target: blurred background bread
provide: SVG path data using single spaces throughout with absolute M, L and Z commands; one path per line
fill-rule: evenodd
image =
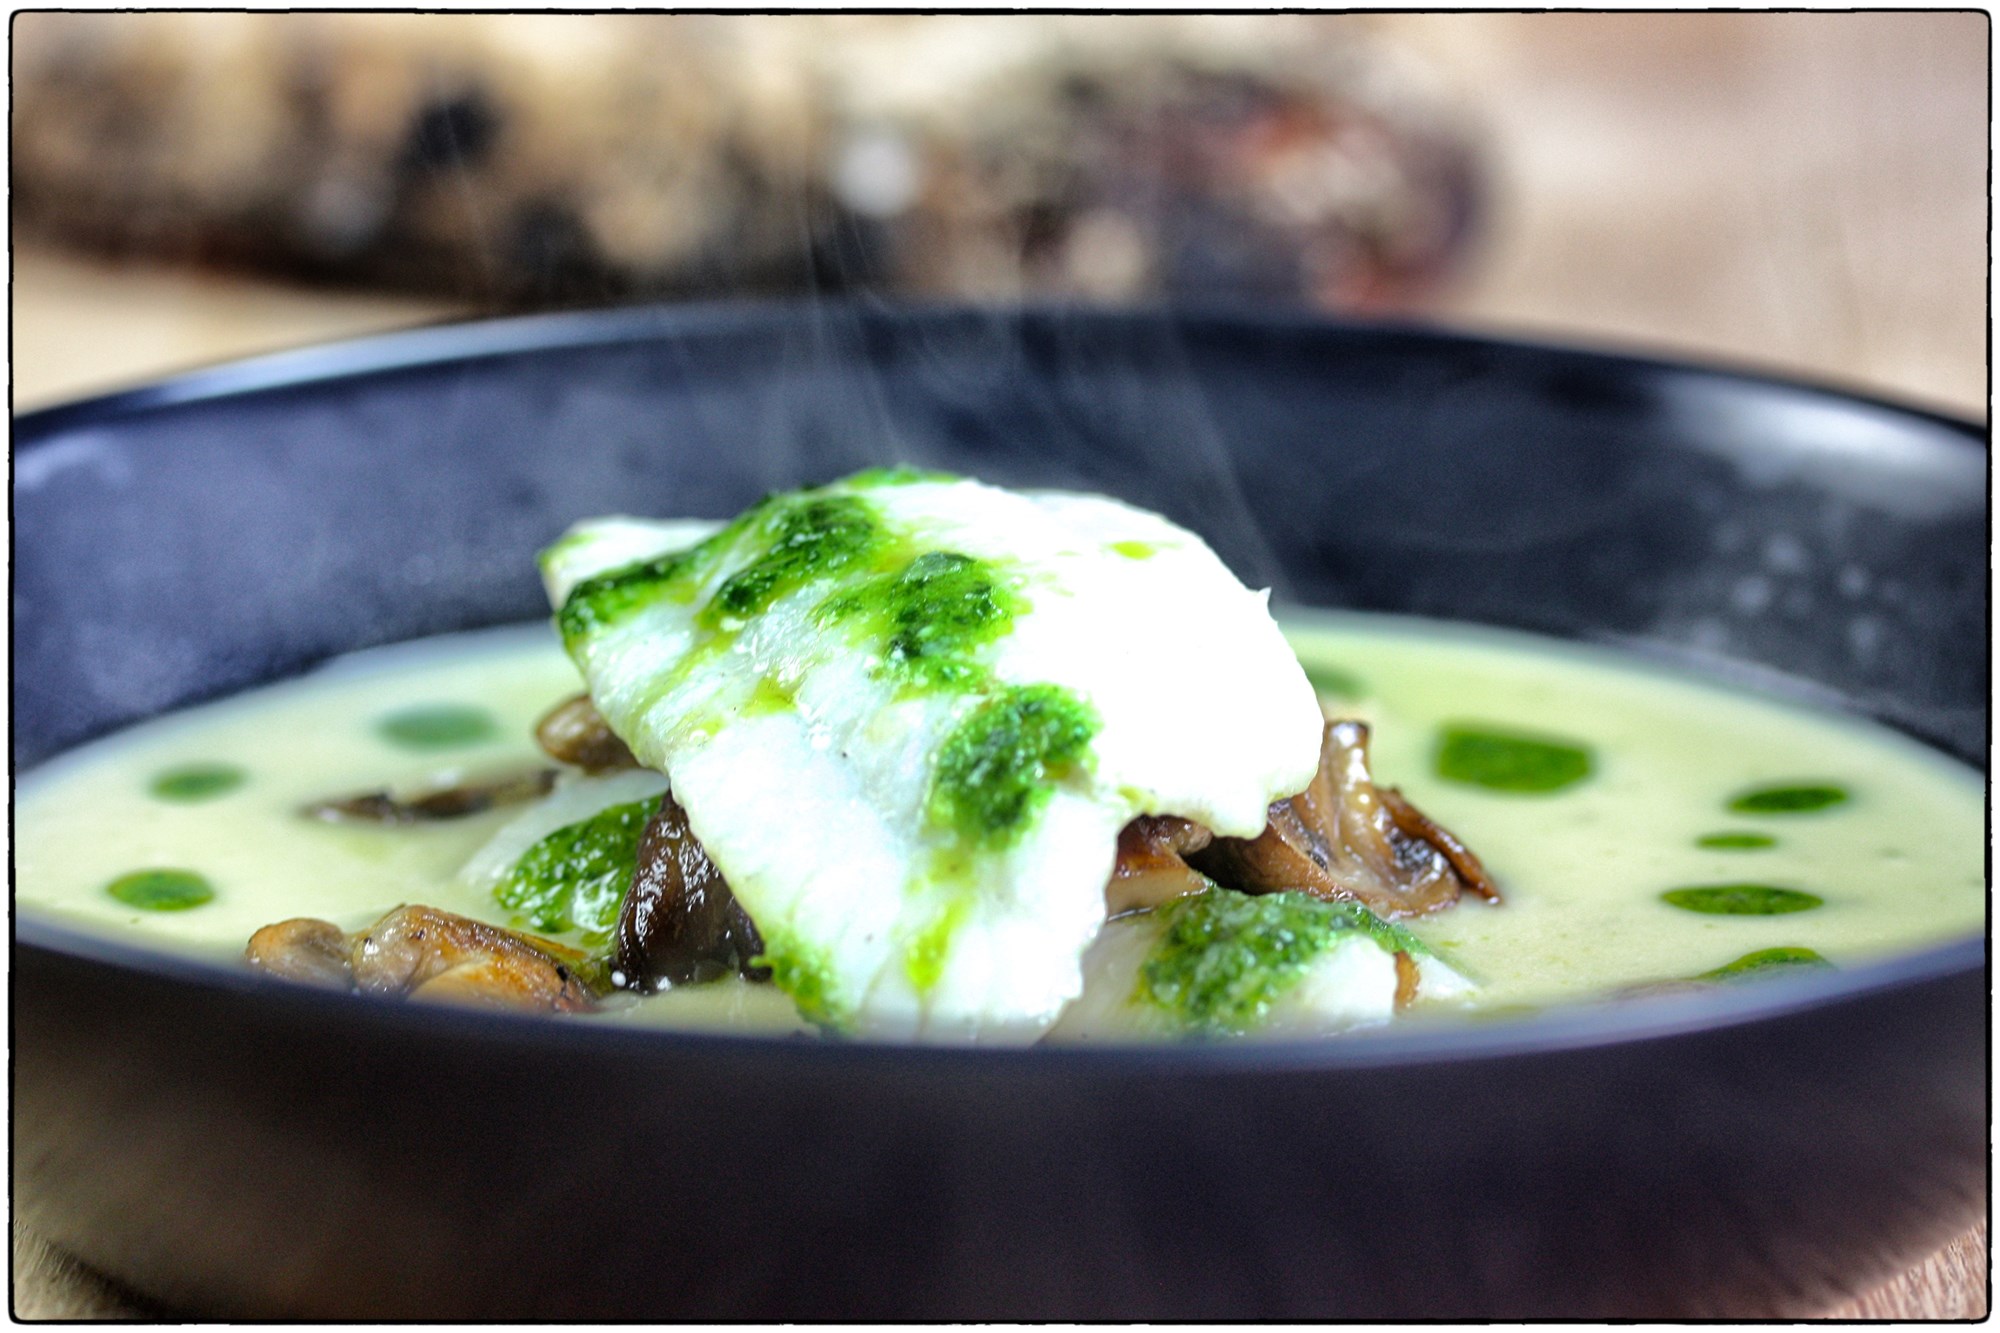
M 939 298 L 1282 303 L 1748 363 L 1982 415 L 1986 409 L 1987 17 L 1981 13 L 794 16 L 37 12 L 14 22 L 12 120 L 16 403 L 28 406 L 223 357 L 410 323 L 559 305 L 808 292 Z
M 1472 151 L 1435 99 L 1399 69 L 1362 24 L 1283 14 L 1216 18 L 616 15 L 156 14 L 48 13 L 23 16 L 15 49 L 14 207 L 21 227 L 114 252 L 186 256 L 518 306 L 756 290 L 876 290 L 946 296 L 1247 297 L 1356 306 L 1395 304 L 1432 284 L 1464 246 L 1475 193 Z

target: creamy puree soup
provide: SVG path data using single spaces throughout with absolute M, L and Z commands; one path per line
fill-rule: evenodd
M 1611 652 L 1487 629 L 1358 614 L 1294 613 L 1280 618 L 1329 714 L 1372 724 L 1374 772 L 1474 848 L 1505 894 L 1501 906 L 1468 898 L 1446 911 L 1401 922 L 1474 986 L 1450 1006 L 1501 1011 L 1688 979 L 1732 979 L 1852 963 L 1981 930 L 1984 910 L 1982 781 L 1972 771 L 1881 727 L 1716 686 Z M 301 678 L 149 722 L 64 755 L 21 780 L 16 813 L 17 903 L 61 923 L 222 960 L 238 957 L 253 930 L 280 919 L 312 915 L 356 931 L 399 904 L 420 903 L 502 924 L 522 924 L 457 872 L 515 813 L 506 808 L 442 822 L 374 827 L 302 817 L 306 804 L 370 789 L 419 790 L 538 763 L 532 727 L 553 702 L 578 691 L 578 675 L 545 625 L 458 635 L 355 654 Z M 799 1026 L 790 1001 L 775 989 L 732 979 L 670 990 L 612 1011 L 614 1020 L 781 1029 Z M 1056 1039 L 1094 1036 L 1091 1004 L 1081 1004 L 1054 1029 Z M 1108 927 L 1098 951 L 1112 950 L 1129 920 Z

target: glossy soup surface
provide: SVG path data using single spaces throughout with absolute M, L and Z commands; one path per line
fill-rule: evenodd
M 1284 622 L 1330 713 L 1372 724 L 1374 772 L 1474 848 L 1505 890 L 1502 907 L 1471 901 L 1408 925 L 1477 984 L 1480 1005 L 1533 1004 L 1708 973 L 1771 950 L 1810 951 L 1836 966 L 1980 931 L 1984 922 L 1983 785 L 1974 772 L 1882 728 L 1717 687 L 1612 653 L 1488 630 L 1369 615 L 1295 614 Z M 410 790 L 538 762 L 530 728 L 551 704 L 579 690 L 577 675 L 544 625 L 455 636 L 356 655 L 300 679 L 145 724 L 52 761 L 21 780 L 16 809 L 18 904 L 70 926 L 140 935 L 157 944 L 231 959 L 260 925 L 311 915 L 357 930 L 399 903 L 423 903 L 508 924 L 504 911 L 455 877 L 460 865 L 514 813 L 506 809 L 447 823 L 382 827 L 325 823 L 298 815 L 307 802 L 379 789 Z M 788 1001 L 771 989 L 730 983 L 663 995 L 638 1007 L 649 1021 L 784 1027 L 792 1022 Z

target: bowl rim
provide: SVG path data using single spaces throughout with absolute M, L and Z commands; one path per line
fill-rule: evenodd
M 212 997 L 253 996 L 299 1022 L 350 1024 L 417 1035 L 634 1055 L 682 1050 L 743 1060 L 830 1061 L 871 1067 L 877 1061 L 966 1073 L 992 1068 L 1193 1073 L 1320 1071 L 1458 1063 L 1650 1041 L 1777 1021 L 1800 1011 L 1859 1001 L 1885 991 L 1979 973 L 1991 990 L 1991 813 L 1988 809 L 1987 918 L 1983 932 L 1837 969 L 1694 993 L 1563 1003 L 1507 1020 L 1418 1024 L 1318 1039 L 1038 1045 L 1024 1048 L 879 1042 L 799 1042 L 770 1036 L 580 1022 L 341 994 L 261 976 L 189 953 L 150 949 L 17 908 L 10 918 L 10 947 L 124 975 L 195 986 Z M 202 367 L 136 386 L 37 409 L 13 417 L 15 448 L 28 450 L 77 428 L 102 425 L 185 405 L 255 396 L 404 371 L 543 353 L 641 344 L 672 336 L 748 335 L 811 318 L 881 324 L 964 321 L 1025 327 L 1080 322 L 1115 328 L 1175 327 L 1201 333 L 1380 338 L 1574 363 L 1619 376 L 1704 378 L 1861 406 L 1942 427 L 1964 446 L 1990 453 L 1990 426 L 1913 404 L 1815 381 L 1732 365 L 1443 329 L 1417 321 L 1334 318 L 1310 312 L 1214 307 L 1107 309 L 1056 304 L 992 307 L 842 299 L 642 305 L 453 322 L 300 347 Z

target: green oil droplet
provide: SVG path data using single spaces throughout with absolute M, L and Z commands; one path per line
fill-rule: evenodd
M 1810 910 L 1823 905 L 1824 899 L 1810 893 L 1776 886 L 1752 883 L 1739 883 L 1681 887 L 1660 894 L 1662 900 L 1675 907 L 1698 913 L 1716 915 L 1778 915 Z
M 467 705 L 437 704 L 409 708 L 384 716 L 377 724 L 378 732 L 392 743 L 407 749 L 428 750 L 474 745 L 491 740 L 498 732 L 497 722 L 487 710 Z
M 1832 969 L 1833 965 L 1815 950 L 1800 946 L 1788 946 L 1762 950 L 1747 954 L 1727 964 L 1699 975 L 1702 980 L 1729 981 L 1764 978 L 1771 976 L 1807 971 Z
M 1727 831 L 1704 835 L 1696 839 L 1696 846 L 1706 849 L 1746 851 L 1774 848 L 1778 840 L 1766 833 Z
M 217 762 L 198 762 L 165 769 L 154 775 L 148 789 L 154 797 L 162 800 L 187 803 L 209 800 L 228 793 L 243 785 L 249 774 L 237 765 Z
M 1817 812 L 1844 803 L 1850 799 L 1846 789 L 1837 785 L 1817 783 L 1777 785 L 1753 789 L 1739 794 L 1728 802 L 1727 808 L 1734 813 L 1760 815 L 1785 815 Z
M 1587 747 L 1554 737 L 1533 735 L 1472 724 L 1449 724 L 1441 730 L 1434 766 L 1439 777 L 1453 782 L 1518 794 L 1546 794 L 1574 785 L 1590 775 L 1593 767 L 1592 753 Z
M 106 886 L 106 892 L 115 899 L 137 909 L 152 911 L 183 911 L 203 905 L 216 897 L 212 885 L 201 875 L 184 869 L 156 868 L 131 872 L 112 881 Z

